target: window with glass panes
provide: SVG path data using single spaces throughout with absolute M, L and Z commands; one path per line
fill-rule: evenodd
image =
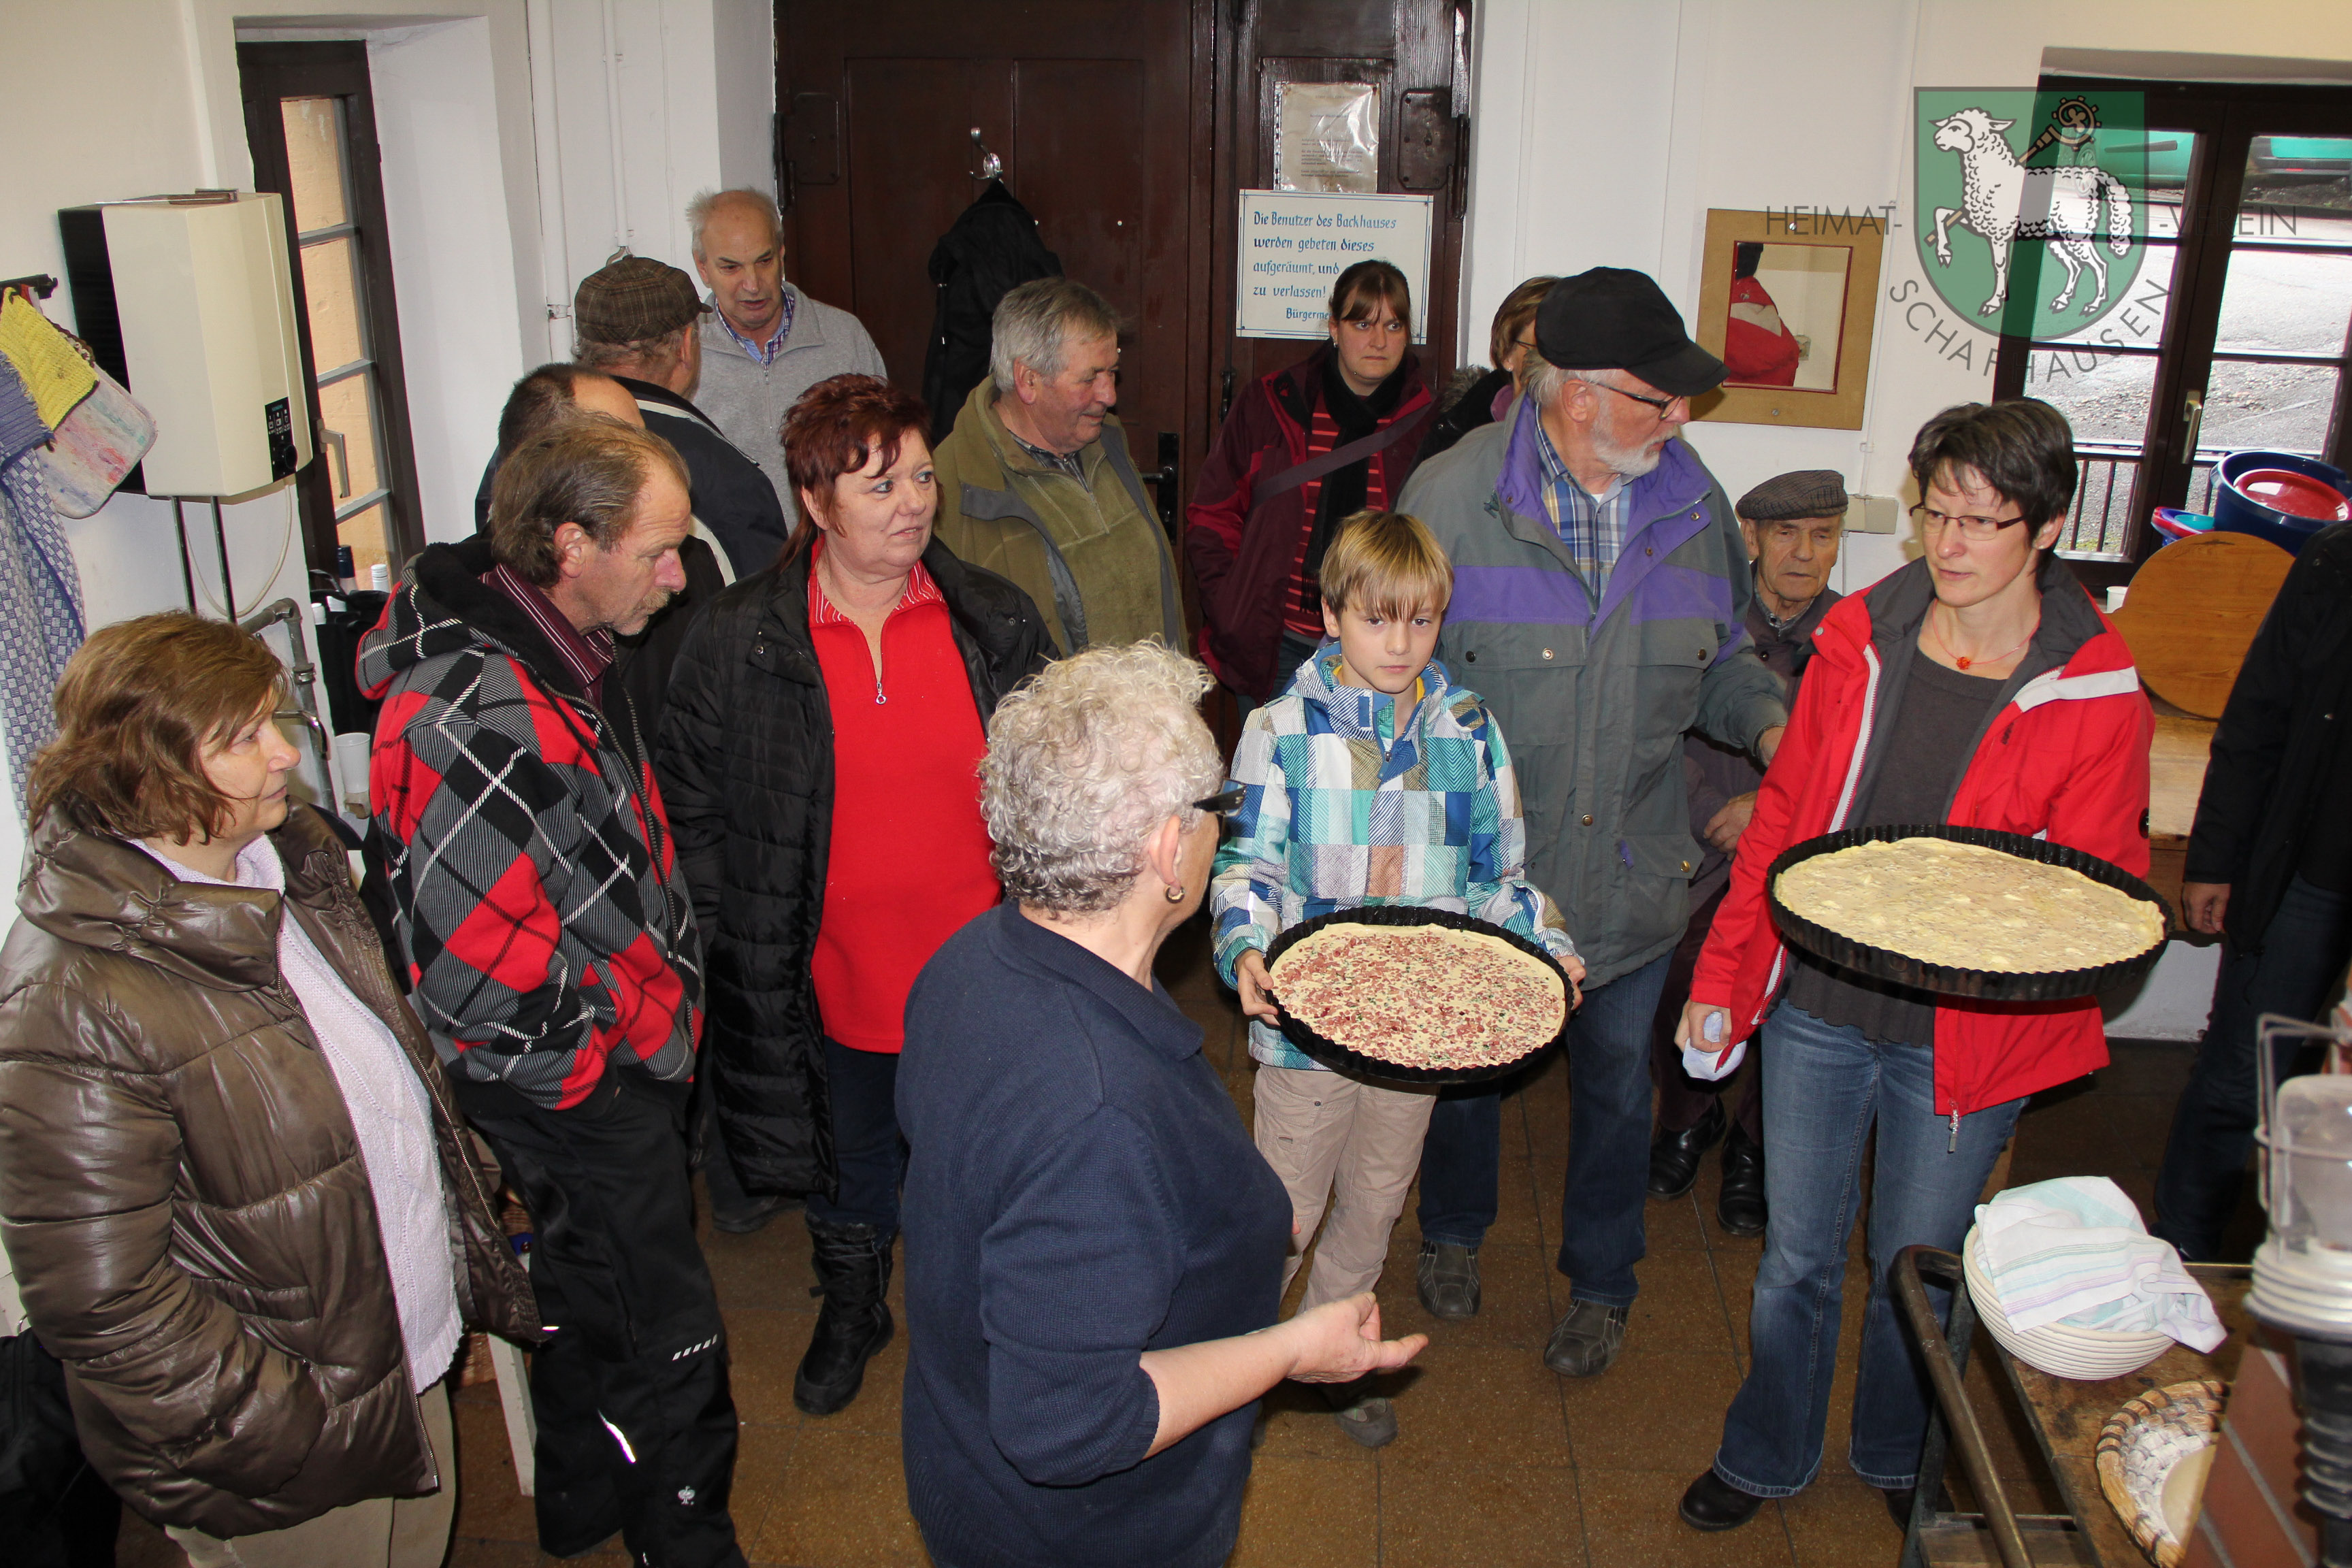
M 331 572 L 339 547 L 351 550 L 353 574 L 363 587 L 374 564 L 384 564 L 394 576 L 419 545 L 414 473 L 397 353 L 398 336 L 363 45 L 322 43 L 240 45 L 248 127 L 258 188 L 279 190 L 287 198 L 320 455 L 300 488 L 313 566 Z
M 2302 454 L 2343 466 L 2352 447 L 2352 89 L 2052 79 L 2042 83 L 2043 94 L 2126 91 L 2146 93 L 2145 256 L 2122 307 L 2081 331 L 2003 338 L 1995 395 L 2042 397 L 2073 424 L 2082 481 L 2058 547 L 2094 586 L 2121 582 L 2162 541 L 2148 525 L 2157 506 L 2210 513 L 2217 462 L 2230 452 L 2252 448 Z

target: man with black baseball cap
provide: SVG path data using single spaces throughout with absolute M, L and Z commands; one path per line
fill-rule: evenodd
M 1485 696 L 1513 752 L 1528 831 L 1528 876 L 1559 902 L 1589 966 L 1583 1005 L 1570 1020 L 1571 1142 L 1557 1267 L 1570 1281 L 1570 1305 L 1546 1345 L 1545 1364 L 1568 1376 L 1602 1373 L 1620 1352 L 1642 1255 L 1650 1120 L 1649 1034 L 1673 952 L 1686 925 L 1688 884 L 1701 857 L 1688 823 L 1680 752 L 1687 730 L 1768 760 L 1789 717 L 1779 681 L 1759 660 L 1744 625 L 1752 591 L 1747 553 L 1725 491 L 1678 435 L 1695 397 L 1721 384 L 1724 364 L 1690 340 L 1678 312 L 1646 274 L 1601 267 L 1555 283 L 1537 312 L 1536 339 L 1544 363 L 1503 419 L 1473 433 L 1413 475 L 1399 506 L 1429 525 L 1456 569 L 1438 657 Z M 1477 1249 L 1496 1215 L 1500 1145 L 1498 1097 L 1490 1093 L 1442 1100 L 1432 1121 L 1422 1166 L 1420 1293 L 1438 1317 L 1466 1318 L 1478 1310 Z

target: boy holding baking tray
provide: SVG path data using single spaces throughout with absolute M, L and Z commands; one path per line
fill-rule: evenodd
M 1328 1069 L 1288 1044 L 1276 1028 L 1265 954 L 1282 930 L 1335 910 L 1398 904 L 1470 913 L 1542 944 L 1575 980 L 1584 973 L 1557 908 L 1523 876 L 1525 833 L 1510 755 L 1489 711 L 1431 657 L 1452 592 L 1452 566 L 1422 521 L 1398 512 L 1371 510 L 1349 518 L 1319 568 L 1326 643 L 1298 668 L 1286 693 L 1249 714 L 1232 768 L 1242 804 L 1228 815 L 1212 885 L 1216 965 L 1252 1019 L 1256 1145 L 1287 1188 L 1297 1228 L 1284 1285 L 1322 1228 L 1301 1310 L 1371 1289 L 1419 1161 L 1434 1091 L 1381 1085 Z M 1397 1432 L 1392 1405 L 1359 1383 L 1317 1385 L 1349 1437 L 1369 1447 L 1385 1445 Z

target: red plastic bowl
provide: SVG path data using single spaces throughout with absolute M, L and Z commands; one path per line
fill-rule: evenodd
M 2231 482 L 2233 488 L 2251 500 L 2282 514 L 2326 522 L 2352 520 L 2352 501 L 2326 483 L 2310 476 L 2284 468 L 2257 468 L 2237 475 Z

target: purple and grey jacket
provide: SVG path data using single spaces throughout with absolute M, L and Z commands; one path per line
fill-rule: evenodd
M 1635 481 L 1626 545 L 1594 606 L 1541 505 L 1536 407 L 1522 397 L 1496 424 L 1475 430 L 1412 476 L 1399 508 L 1423 520 L 1451 556 L 1456 577 L 1437 653 L 1457 678 L 1478 689 L 1511 742 L 1528 828 L 1527 878 L 1555 899 L 1588 966 L 1587 987 L 1601 984 L 1671 951 L 1686 924 L 1688 884 L 1702 858 L 1689 826 L 1681 747 L 1687 730 L 1743 749 L 1788 717 L 1780 682 L 1759 661 L 1744 627 L 1751 590 L 1748 563 L 1728 498 L 1696 456 L 1681 439 L 1668 443 L 1657 468 Z

